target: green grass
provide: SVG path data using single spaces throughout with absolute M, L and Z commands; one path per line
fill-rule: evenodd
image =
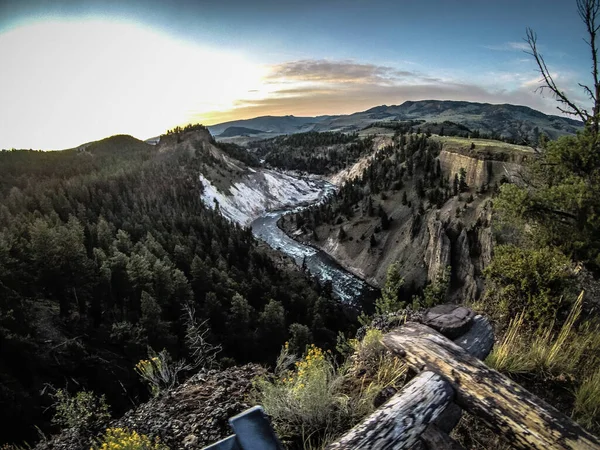
M 558 332 L 554 334 L 552 325 L 531 337 L 524 326 L 525 311 L 515 318 L 511 320 L 501 343 L 493 349 L 486 362 L 490 367 L 505 373 L 520 373 L 533 372 L 553 374 L 565 374 L 573 376 L 580 372 L 583 364 L 596 362 L 594 358 L 584 361 L 584 357 L 589 349 L 600 347 L 600 335 L 593 329 L 584 327 L 580 330 L 576 329 L 575 325 L 581 315 L 584 293 L 582 292 L 572 306 L 568 316 Z
M 504 373 L 524 373 L 533 370 L 533 363 L 527 350 L 527 346 L 522 339 L 521 332 L 525 315 L 526 314 L 522 313 L 510 321 L 508 328 L 500 344 L 495 347 L 486 360 L 486 364 L 494 369 Z
M 596 325 L 588 321 L 577 326 L 582 311 L 584 292 L 582 292 L 574 303 L 567 318 L 558 332 L 553 332 L 551 327 L 532 335 L 524 324 L 525 312 L 511 320 L 502 340 L 494 349 L 486 360 L 486 364 L 499 371 L 508 374 L 532 374 L 537 380 L 559 378 L 571 380 L 575 384 L 573 416 L 580 424 L 595 432 L 600 431 L 600 331 Z
M 471 138 L 467 138 L 456 136 L 440 136 L 434 135 L 432 138 L 446 144 L 470 148 L 471 143 L 475 143 L 475 150 L 482 149 L 494 149 L 515 151 L 520 152 L 531 153 L 532 151 L 531 147 L 508 143 L 501 141 L 489 139 Z
M 587 377 L 575 392 L 575 404 L 573 414 L 574 418 L 581 424 L 587 428 L 596 432 L 600 431 L 600 367 L 597 370 Z

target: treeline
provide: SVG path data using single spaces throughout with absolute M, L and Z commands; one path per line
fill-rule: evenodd
M 204 125 L 200 124 L 190 124 L 192 123 L 188 124 L 183 127 L 177 126 L 172 129 L 167 130 L 165 134 L 162 136 L 167 135 L 176 135 L 188 132 L 195 131 L 204 131 L 208 132 L 208 130 Z
M 430 122 L 421 119 L 417 120 L 397 121 L 385 121 L 375 122 L 364 128 L 366 130 L 372 128 L 387 128 L 395 131 L 396 136 L 409 133 L 426 134 L 429 138 L 433 133 L 442 136 L 459 137 L 471 139 L 485 139 L 501 141 L 507 143 L 519 145 L 541 145 L 549 139 L 539 130 L 539 127 L 534 127 L 526 132 L 521 132 L 518 126 L 514 126 L 516 136 L 507 136 L 493 130 L 487 133 L 479 130 L 473 130 L 466 126 L 452 121 L 434 122 Z
M 227 154 L 233 158 L 238 160 L 242 162 L 251 167 L 256 167 L 260 165 L 260 162 L 256 155 L 250 152 L 245 148 L 233 143 L 218 142 L 214 144 L 221 149 Z
M 184 345 L 185 325 L 181 310 L 185 303 L 193 305 L 199 322 L 206 320 L 211 330 L 208 341 L 223 345 L 222 359 L 234 362 L 271 362 L 286 339 L 300 346 L 310 341 L 331 349 L 339 330 L 353 328 L 354 316 L 331 297 L 330 290 L 296 270 L 287 270 L 275 263 L 270 251 L 258 246 L 249 229 L 232 224 L 202 202 L 198 169 L 207 163 L 199 145 L 195 154 L 185 151 L 158 152 L 161 149 L 122 135 L 96 143 L 81 151 L 72 150 L 59 153 L 21 152 L 0 152 L 0 349 L 0 397 L 1 443 L 35 437 L 34 424 L 48 432 L 49 399 L 39 394 L 47 383 L 76 390 L 87 389 L 106 396 L 116 415 L 147 395 L 132 369 L 139 360 L 147 357 L 147 345 L 158 351 L 166 348 L 175 359 L 186 357 L 190 350 Z
M 357 133 L 349 134 L 334 132 L 309 132 L 283 136 L 261 141 L 253 142 L 250 151 L 270 166 L 286 170 L 295 170 L 318 174 L 330 174 L 341 170 L 372 151 L 373 138 L 359 138 Z

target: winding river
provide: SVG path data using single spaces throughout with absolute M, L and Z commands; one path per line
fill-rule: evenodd
M 268 212 L 253 221 L 251 227 L 254 235 L 264 241 L 273 248 L 281 251 L 294 259 L 298 265 L 302 265 L 304 260 L 309 271 L 322 283 L 331 281 L 333 292 L 343 301 L 347 303 L 355 303 L 365 294 L 372 294 L 375 290 L 358 277 L 345 270 L 327 254 L 322 251 L 301 243 L 291 238 L 278 227 L 277 223 L 280 217 L 289 212 L 297 212 L 311 206 L 303 205 L 299 206 L 292 206 L 286 209 Z M 313 205 L 323 200 L 335 190 L 332 185 L 324 183 L 322 193 Z

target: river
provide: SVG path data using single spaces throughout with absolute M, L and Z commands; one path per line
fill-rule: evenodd
M 297 212 L 310 206 L 302 205 L 300 206 L 292 206 L 286 209 L 268 212 L 253 221 L 251 227 L 254 235 L 264 241 L 273 248 L 281 251 L 294 259 L 298 265 L 302 265 L 303 260 L 311 274 L 315 275 L 322 284 L 331 280 L 333 293 L 346 303 L 357 303 L 365 294 L 371 296 L 375 290 L 358 277 L 345 270 L 326 253 L 322 251 L 301 243 L 291 238 L 278 227 L 277 223 L 280 217 L 289 212 Z M 320 197 L 314 204 L 322 201 L 333 192 L 334 186 L 324 183 Z

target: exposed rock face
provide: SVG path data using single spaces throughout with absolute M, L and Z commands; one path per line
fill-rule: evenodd
M 491 169 L 491 161 L 487 161 L 481 160 L 460 154 L 442 150 L 440 153 L 439 158 L 440 164 L 443 172 L 449 174 L 458 174 L 461 168 L 465 169 L 466 173 L 466 182 L 469 186 L 480 187 L 489 182 Z
M 454 256 L 455 278 L 459 285 L 455 296 L 462 300 L 471 300 L 477 298 L 479 293 L 479 289 L 478 282 L 475 277 L 475 268 L 471 257 L 470 250 L 469 240 L 467 232 L 464 227 L 456 240 L 454 247 Z
M 439 220 L 434 219 L 428 223 L 429 241 L 425 253 L 424 259 L 427 266 L 427 277 L 428 281 L 435 281 L 439 275 L 441 275 L 447 266 L 451 265 L 451 244 L 447 234 L 443 223 Z
M 107 427 L 124 427 L 152 437 L 158 436 L 162 442 L 168 445 L 171 450 L 184 449 L 200 449 L 231 434 L 227 419 L 252 406 L 248 402 L 248 396 L 252 388 L 252 378 L 265 373 L 264 369 L 254 363 L 239 367 L 234 367 L 221 371 L 213 370 L 200 372 L 178 387 L 131 410 L 120 419 L 112 421 Z M 87 430 L 81 433 L 68 430 L 48 441 L 39 443 L 34 449 L 88 450 L 98 432 L 94 433 Z
M 505 161 L 501 161 L 488 159 L 484 159 L 475 155 L 471 156 L 445 149 L 440 152 L 439 159 L 441 167 L 443 172 L 451 177 L 459 173 L 461 169 L 465 169 L 466 173 L 466 182 L 468 186 L 478 188 L 498 182 L 504 176 L 507 180 L 514 182 L 522 166 L 523 157 L 512 157 Z
M 313 235 L 303 234 L 288 223 L 286 228 L 300 239 L 306 240 L 329 254 L 344 267 L 378 288 L 384 285 L 388 266 L 397 261 L 403 278 L 407 301 L 429 282 L 435 282 L 446 267 L 452 266 L 449 300 L 460 302 L 478 299 L 483 291 L 483 271 L 492 259 L 491 209 L 488 205 L 492 190 L 485 188 L 505 177 L 511 181 L 522 167 L 521 161 L 529 156 L 528 152 L 508 148 L 505 153 L 496 153 L 496 147 L 491 150 L 472 150 L 465 148 L 454 151 L 443 150 L 439 156 L 441 169 L 446 178 L 451 178 L 463 167 L 466 172 L 467 192 L 450 197 L 442 207 L 437 209 L 424 198 L 419 198 L 414 187 L 415 179 L 407 180 L 404 188 L 407 195 L 408 205 L 401 200 L 401 191 L 387 191 L 385 198 L 376 199 L 391 220 L 388 229 L 382 231 L 380 218 L 366 215 L 360 208 L 355 208 L 355 215 L 345 223 L 321 225 L 317 230 L 318 240 L 314 240 Z M 370 235 L 375 236 L 376 246 L 368 245 Z M 344 228 L 345 239 L 340 240 L 340 227 Z M 418 212 L 418 204 L 427 206 L 423 212 Z
M 291 203 L 316 201 L 322 193 L 322 185 L 314 181 L 299 178 L 267 169 L 261 168 L 248 172 L 242 176 L 224 192 L 220 190 L 207 179 L 204 175 L 200 174 L 200 179 L 203 184 L 202 198 L 207 206 L 214 207 L 217 200 L 221 213 L 227 218 L 244 226 L 249 226 L 251 222 L 266 211 L 281 208 Z

